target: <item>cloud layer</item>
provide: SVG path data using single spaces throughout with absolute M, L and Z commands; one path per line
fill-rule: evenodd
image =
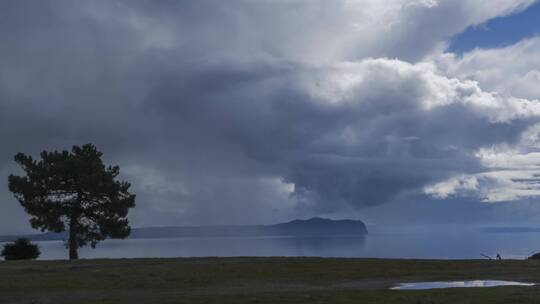
M 532 185 L 537 173 L 529 171 L 538 157 L 536 131 L 540 116 L 540 95 L 534 85 L 539 45 L 535 38 L 505 49 L 473 51 L 460 57 L 443 52 L 449 38 L 471 25 L 524 9 L 534 1 L 367 1 L 213 1 L 93 1 L 82 4 L 69 1 L 7 2 L 0 4 L 0 40 L 7 42 L 0 47 L 0 173 L 16 172 L 11 157 L 17 152 L 36 153 L 43 149 L 61 149 L 92 141 L 104 151 L 107 161 L 120 164 L 124 178 L 132 181 L 139 205 L 132 215 L 134 225 L 152 225 L 271 222 L 290 218 L 367 209 L 403 201 L 445 199 L 461 196 L 490 201 L 514 200 L 539 195 L 536 185 L 523 189 L 524 182 Z M 0 232 L 24 228 L 24 215 L 5 187 L 0 192 L 4 211 L 0 217 Z M 527 64 L 518 65 L 510 58 L 519 54 Z M 374 217 L 385 218 L 384 207 Z

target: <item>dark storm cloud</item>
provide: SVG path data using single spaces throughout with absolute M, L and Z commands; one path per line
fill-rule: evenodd
M 391 56 L 404 60 L 417 60 L 426 56 L 452 32 L 517 7 L 498 0 L 487 14 L 483 5 L 461 1 L 432 6 L 433 1 L 418 1 L 411 8 L 400 1 L 384 3 L 362 1 L 127 1 L 7 1 L 0 4 L 0 138 L 0 171 L 5 175 L 16 170 L 11 159 L 16 152 L 36 153 L 43 149 L 61 149 L 91 141 L 104 151 L 106 160 L 121 165 L 124 177 L 132 181 L 139 203 L 131 217 L 135 225 L 267 222 L 382 204 L 410 195 L 422 195 L 423 186 L 450 178 L 454 172 L 474 174 L 484 169 L 474 152 L 485 146 L 518 141 L 522 132 L 537 120 L 535 109 L 482 91 L 476 84 L 443 77 L 433 66 L 411 64 L 398 60 L 363 58 Z M 469 14 L 438 31 L 424 33 L 424 25 L 450 6 L 457 16 L 466 9 Z M 13 229 L 12 215 L 23 218 L 20 208 L 4 187 L 0 194 L 4 204 L 0 230 Z M 363 17 L 371 14 L 408 25 L 395 30 Z M 422 43 L 412 47 L 410 40 L 395 37 L 411 37 L 423 32 Z M 430 18 L 419 18 L 421 11 Z

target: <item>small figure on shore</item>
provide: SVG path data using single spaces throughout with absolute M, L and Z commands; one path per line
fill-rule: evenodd
M 496 259 L 498 260 L 502 260 L 502 258 L 500 254 L 498 253 L 497 252 Z

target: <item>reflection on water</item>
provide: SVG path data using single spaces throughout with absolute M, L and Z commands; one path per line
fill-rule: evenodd
M 483 259 L 482 254 L 494 256 L 499 252 L 504 259 L 515 258 L 523 259 L 536 251 L 540 251 L 540 233 L 488 233 L 469 231 L 452 231 L 450 232 L 403 233 L 371 233 L 364 237 L 246 237 L 210 238 L 141 239 L 109 240 L 99 243 L 96 249 L 88 247 L 82 248 L 80 254 L 82 258 L 123 258 L 146 257 L 186 257 L 209 256 L 298 256 L 408 258 L 439 259 Z M 39 242 L 42 253 L 42 259 L 63 259 L 67 257 L 67 251 L 60 240 L 53 242 Z
M 365 241 L 365 237 L 221 237 L 219 238 L 183 238 L 161 239 L 142 239 L 108 240 L 100 243 L 96 249 L 86 247 L 81 249 L 80 254 L 81 258 L 130 258 L 153 257 L 194 257 L 217 256 L 229 257 L 234 256 L 310 256 L 333 257 L 352 257 L 362 255 Z M 38 242 L 42 252 L 41 259 L 64 259 L 68 253 L 60 240 L 51 242 Z
M 407 283 L 403 283 L 391 288 L 393 290 L 422 290 L 429 289 L 452 288 L 460 288 L 483 287 L 512 286 L 534 286 L 536 283 L 525 283 L 508 281 L 488 280 L 475 280 L 473 281 L 464 281 L 442 282 L 425 282 Z

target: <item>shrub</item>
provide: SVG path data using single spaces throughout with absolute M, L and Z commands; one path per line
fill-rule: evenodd
M 7 260 L 25 260 L 34 259 L 38 258 L 41 253 L 38 246 L 31 243 L 29 239 L 24 238 L 20 238 L 12 243 L 6 244 L 0 254 L 2 256 Z
M 540 252 L 538 253 L 536 253 L 529 257 L 527 258 L 530 260 L 539 260 L 540 258 Z

